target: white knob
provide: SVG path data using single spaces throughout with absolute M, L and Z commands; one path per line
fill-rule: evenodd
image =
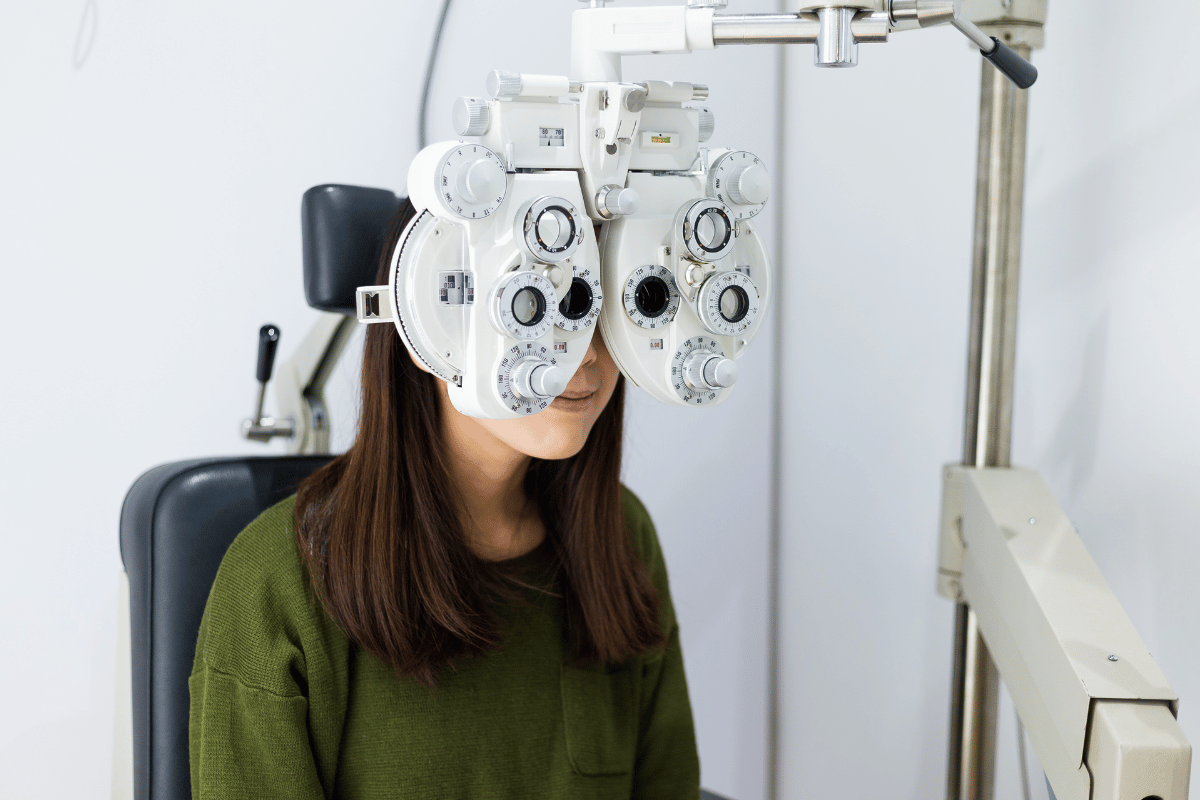
M 459 173 L 457 181 L 459 191 L 469 203 L 485 203 L 505 193 L 507 175 L 495 161 L 488 159 L 478 159 L 466 165 Z
M 737 363 L 731 359 L 718 357 L 707 359 L 704 366 L 703 373 L 704 380 L 711 386 L 727 388 L 732 386 L 736 383 L 739 374 Z
M 705 351 L 698 351 L 689 356 L 684 365 L 684 380 L 693 391 L 710 391 L 714 389 L 731 387 L 736 382 L 738 375 L 737 365 L 733 360 Z
M 524 361 L 517 364 L 513 372 L 513 389 L 521 398 L 530 399 L 556 397 L 564 391 L 570 378 L 569 374 L 562 368 L 542 362 Z
M 490 122 L 490 112 L 486 101 L 476 98 L 460 97 L 454 103 L 452 110 L 452 125 L 457 134 L 461 136 L 480 136 L 487 132 Z
M 603 187 L 600 193 L 601 197 L 600 202 L 602 215 L 609 218 L 636 213 L 640 202 L 640 194 L 632 188 L 624 188 L 614 184 Z
M 521 94 L 523 83 L 521 73 L 513 71 L 499 70 L 493 70 L 486 79 L 486 89 L 495 98 L 516 97 Z
M 715 118 L 712 112 L 707 108 L 699 108 L 699 142 L 703 143 L 709 140 L 713 134 L 715 127 Z
M 765 202 L 769 198 L 770 184 L 769 176 L 762 164 L 752 164 L 733 177 L 729 184 L 728 191 L 729 198 L 735 203 L 742 205 L 758 205 Z
M 535 394 L 545 397 L 556 397 L 564 391 L 570 379 L 569 373 L 562 368 L 552 365 L 543 364 L 534 368 L 530 377 L 530 385 Z

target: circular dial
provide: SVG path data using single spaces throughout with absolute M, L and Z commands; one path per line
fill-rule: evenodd
M 499 208 L 507 193 L 507 174 L 499 157 L 488 148 L 481 145 L 464 144 L 450 151 L 436 172 L 439 195 L 449 210 L 465 219 L 477 219 L 489 216 Z
M 560 197 L 543 197 L 531 202 L 523 214 L 517 214 L 517 240 L 522 242 L 526 251 L 534 260 L 545 263 L 558 263 L 570 258 L 585 238 L 585 223 L 590 224 L 571 202 Z
M 756 286 L 748 276 L 736 271 L 717 272 L 706 279 L 697 293 L 695 302 L 697 312 L 706 329 L 717 335 L 734 336 L 748 329 L 757 319 L 760 307 L 759 294 Z
M 720 385 L 712 385 L 704 380 L 704 372 L 709 371 L 721 373 L 721 362 L 727 361 L 721 348 L 715 339 L 702 336 L 688 338 L 679 349 L 673 354 L 671 362 L 671 384 L 679 398 L 689 405 L 704 405 L 718 398 L 722 389 Z M 728 367 L 719 376 L 728 386 L 733 382 L 728 379 Z M 715 360 L 710 370 L 703 369 Z M 736 367 L 733 371 L 733 380 L 736 380 Z
M 555 396 L 539 394 L 530 384 L 532 376 L 544 382 L 547 377 L 554 379 L 554 375 L 545 376 L 547 368 L 563 372 L 556 364 L 555 358 L 547 347 L 533 342 L 524 342 L 508 348 L 501 360 L 497 374 L 497 387 L 501 400 L 515 413 L 530 414 L 540 412 L 549 406 Z M 544 390 L 555 387 L 539 386 Z M 534 371 L 540 374 L 533 376 Z
M 704 262 L 716 261 L 728 255 L 734 244 L 734 231 L 733 220 L 724 204 L 715 200 L 706 198 L 691 203 L 682 209 L 682 238 L 685 246 L 692 258 Z
M 673 321 L 680 304 L 680 297 L 670 271 L 658 265 L 647 265 L 634 269 L 624 287 L 623 296 L 625 310 L 634 323 L 645 329 L 655 329 L 664 326 Z
M 765 166 L 758 157 L 746 151 L 730 151 L 718 157 L 709 168 L 706 194 L 725 203 L 729 206 L 735 220 L 751 219 L 763 209 L 769 196 L 770 178 Z
M 731 359 L 702 350 L 694 352 L 684 360 L 684 380 L 686 385 L 694 391 L 700 392 L 733 386 L 737 380 L 739 372 L 736 362 Z
M 573 278 L 567 291 L 558 306 L 559 318 L 557 325 L 561 330 L 574 332 L 592 327 L 599 316 L 603 300 L 600 278 L 590 268 L 584 270 Z
M 534 340 L 545 336 L 559 320 L 558 301 L 553 284 L 546 277 L 529 271 L 522 271 L 508 274 L 499 280 L 492 292 L 490 307 L 492 322 L 501 333 L 519 340 Z

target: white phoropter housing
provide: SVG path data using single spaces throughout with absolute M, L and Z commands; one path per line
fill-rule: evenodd
M 502 154 L 507 167 L 519 175 L 570 169 L 578 173 L 588 216 L 601 227 L 600 283 L 594 288 L 610 299 L 600 310 L 600 331 L 623 374 L 662 402 L 680 405 L 703 405 L 723 402 L 738 375 L 733 360 L 742 354 L 760 325 L 769 302 L 772 276 L 764 245 L 751 219 L 765 206 L 771 179 L 760 159 L 746 151 L 708 150 L 702 144 L 713 134 L 713 116 L 707 108 L 686 105 L 707 99 L 707 87 L 686 83 L 600 81 L 575 83 L 565 76 L 532 75 L 495 71 L 488 78 L 489 100 L 466 96 L 454 104 L 454 123 L 463 140 Z
M 463 414 L 485 418 L 517 418 L 544 410 L 565 387 L 586 354 L 603 301 L 597 245 L 591 222 L 586 216 L 576 173 L 565 171 L 510 174 L 495 151 L 480 144 L 448 142 L 428 146 L 415 159 L 409 172 L 408 193 L 418 213 L 402 234 L 392 254 L 388 285 L 358 289 L 359 320 L 366 322 L 394 322 L 411 355 L 427 370 L 448 383 L 450 400 Z

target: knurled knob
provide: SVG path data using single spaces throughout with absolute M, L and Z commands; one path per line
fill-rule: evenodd
M 738 368 L 734 360 L 706 351 L 700 351 L 690 355 L 684 365 L 684 380 L 693 391 L 709 391 L 714 389 L 731 387 L 736 383 L 738 376 Z
M 715 118 L 712 112 L 707 108 L 699 108 L 699 141 L 702 143 L 708 141 L 711 137 L 715 129 Z
M 483 203 L 504 193 L 507 179 L 505 172 L 494 160 L 481 158 L 464 166 L 458 176 L 458 188 L 465 199 L 472 203 Z
M 601 188 L 598 199 L 601 215 L 607 218 L 611 218 L 633 214 L 638 210 L 640 195 L 636 190 L 619 186 L 614 183 Z
M 479 98 L 461 97 L 454 102 L 452 109 L 452 125 L 457 134 L 461 136 L 480 136 L 486 133 L 490 124 L 490 112 L 487 102 Z
M 496 98 L 515 97 L 520 95 L 522 88 L 522 78 L 520 72 L 501 70 L 493 70 L 486 79 L 486 88 L 490 95 Z
M 530 399 L 556 397 L 564 391 L 570 379 L 570 375 L 560 367 L 542 362 L 524 361 L 517 365 L 513 373 L 513 389 L 521 398 Z
M 770 180 L 767 171 L 761 164 L 752 164 L 734 176 L 730 181 L 728 187 L 729 198 L 735 203 L 741 205 L 758 205 L 765 202 L 769 198 Z

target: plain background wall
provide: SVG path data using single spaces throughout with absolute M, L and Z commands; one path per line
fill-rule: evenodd
M 282 358 L 312 323 L 300 286 L 299 196 L 308 186 L 331 181 L 400 188 L 415 145 L 416 90 L 433 24 L 433 3 L 174 3 L 81 1 L 0 6 L 0 181 L 0 266 L 5 296 L 0 492 L 0 797 L 107 797 L 109 781 L 116 627 L 117 517 L 124 492 L 140 472 L 157 463 L 202 455 L 279 452 L 240 440 L 236 427 L 252 406 L 255 331 L 267 319 L 283 328 Z M 898 33 L 888 45 L 863 46 L 855 71 L 814 71 L 807 46 L 788 51 L 782 212 L 788 234 L 776 312 L 785 315 L 781 431 L 769 429 L 774 357 L 766 330 L 745 359 L 742 382 L 729 403 L 700 417 L 657 405 L 631 390 L 625 475 L 650 508 L 668 551 L 707 785 L 741 800 L 764 797 L 770 442 L 782 437 L 782 798 L 938 798 L 944 775 L 951 607 L 933 593 L 940 464 L 959 458 L 980 62 L 951 31 Z M 1191 587 L 1200 565 L 1200 425 L 1200 250 L 1195 131 L 1200 129 L 1200 71 L 1182 44 L 1163 46 L 1163 23 L 1187 31 L 1200 14 L 1187 0 L 1164 0 L 1150 17 L 1109 1 L 1054 0 L 1041 78 L 1032 98 L 1014 461 L 1042 470 L 1182 699 L 1181 724 L 1199 743 L 1200 606 Z M 431 141 L 447 135 L 447 105 L 457 94 L 478 94 L 492 67 L 562 73 L 567 62 L 567 0 L 500 4 L 455 0 L 431 101 Z M 687 58 L 629 59 L 625 76 L 708 82 L 718 127 L 712 144 L 744 147 L 774 160 L 775 49 L 731 49 Z M 353 347 L 330 386 L 336 446 L 347 443 L 357 411 Z M 1011 709 L 1003 707 L 998 798 L 1018 798 Z M 715 472 L 728 487 L 717 503 L 689 488 Z M 772 4 L 734 1 L 729 12 L 771 10 Z M 721 458 L 701 453 L 716 440 Z
M 954 31 L 898 33 L 887 46 L 860 46 L 860 66 L 848 71 L 814 71 L 804 47 L 788 51 L 787 90 L 786 238 L 783 417 L 782 798 L 935 798 L 943 796 L 952 630 L 952 604 L 934 595 L 941 464 L 960 459 L 978 112 L 980 61 Z M 1164 0 L 1147 16 L 1110 0 L 1051 0 L 1046 48 L 1033 56 L 1042 73 L 1031 97 L 1013 461 L 1042 472 L 1181 699 L 1180 723 L 1194 745 L 1200 741 L 1200 603 L 1194 587 L 1200 567 L 1200 423 L 1200 205 L 1195 188 L 1200 175 L 1200 69 L 1190 48 L 1163 43 L 1164 29 L 1188 30 L 1200 22 L 1200 6 L 1185 0 Z M 1020 798 L 1013 711 L 1003 700 L 996 798 Z M 1039 771 L 1032 779 L 1033 798 L 1046 797 Z
M 316 316 L 304 303 L 300 275 L 299 197 L 312 184 L 339 182 L 402 189 L 415 144 L 419 85 L 439 4 L 407 2 L 148 2 L 136 0 L 80 0 L 64 3 L 0 3 L 0 263 L 6 307 L 0 326 L 5 341 L 0 521 L 0 797 L 107 798 L 110 778 L 118 573 L 117 520 L 124 493 L 140 473 L 158 463 L 207 455 L 283 452 L 240 439 L 239 422 L 253 410 L 256 331 L 267 320 L 282 327 L 281 358 L 287 357 Z M 743 363 L 743 380 L 731 401 L 710 413 L 664 408 L 630 390 L 625 479 L 646 502 L 664 540 L 681 624 L 706 785 L 745 800 L 763 797 L 766 759 L 767 611 L 771 341 L 769 329 Z M 486 73 L 495 68 L 564 75 L 568 68 L 569 15 L 579 4 L 565 0 L 512 3 L 454 0 L 430 102 L 430 141 L 450 137 L 449 108 L 455 96 L 483 94 Z M 774 151 L 775 55 L 770 47 L 731 54 L 629 59 L 626 77 L 693 81 L 710 85 L 718 129 L 712 144 L 737 145 L 770 159 Z M 352 347 L 329 387 L 336 447 L 349 443 L 357 415 L 357 347 Z M 717 470 L 728 492 L 717 505 L 691 488 Z

